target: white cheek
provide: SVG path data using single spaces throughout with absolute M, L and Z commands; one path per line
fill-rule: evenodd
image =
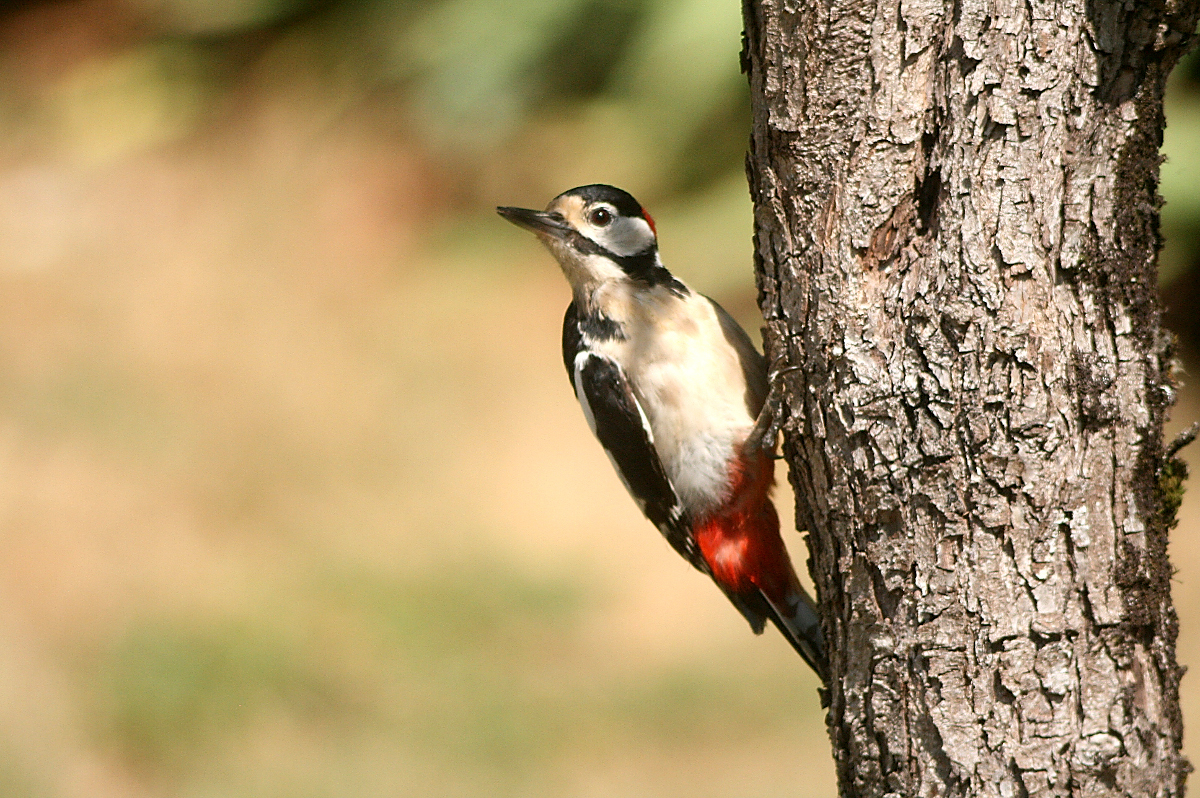
M 640 218 L 620 218 L 611 227 L 603 231 L 598 241 L 612 252 L 620 256 L 629 256 L 643 251 L 654 241 L 654 234 L 646 221 Z
M 604 282 L 624 279 L 626 276 L 623 270 L 608 258 L 600 255 L 588 255 L 583 259 L 588 275 L 598 282 Z
M 547 237 L 545 243 L 554 255 L 568 280 L 573 287 L 622 279 L 625 275 L 618 265 L 608 258 L 598 255 L 583 255 L 558 239 Z

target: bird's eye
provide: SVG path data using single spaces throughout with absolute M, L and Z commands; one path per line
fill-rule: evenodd
M 604 208 L 598 208 L 590 212 L 588 219 L 591 224 L 597 227 L 603 227 L 608 225 L 612 220 L 612 216 L 611 212 Z

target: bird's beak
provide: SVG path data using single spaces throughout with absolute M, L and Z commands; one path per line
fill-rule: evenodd
M 539 234 L 547 235 L 560 239 L 564 238 L 572 230 L 559 214 L 513 207 L 502 206 L 497 208 L 497 212 L 510 222 Z

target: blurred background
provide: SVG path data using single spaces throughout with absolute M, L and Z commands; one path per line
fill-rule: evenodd
M 836 791 L 815 681 L 776 633 L 754 639 L 723 597 L 670 551 L 630 503 L 573 402 L 557 348 L 567 285 L 537 243 L 493 215 L 497 203 L 539 207 L 563 189 L 597 180 L 626 187 L 656 213 L 667 262 L 757 330 L 748 202 L 742 165 L 749 122 L 747 89 L 738 68 L 739 6 L 726 0 L 74 0 L 3 3 L 0 17 L 0 795 L 40 798 L 483 796 L 830 796 Z M 1200 192 L 1200 62 L 1192 59 L 1173 78 L 1166 146 L 1163 287 L 1187 360 L 1199 333 Z M 1200 493 L 1189 492 L 1172 548 L 1183 663 L 1200 662 Z M 1200 415 L 1193 385 L 1186 385 L 1169 433 Z M 1191 727 L 1200 722 L 1200 683 L 1185 679 L 1185 714 Z M 804 544 L 793 533 L 787 542 L 802 563 Z

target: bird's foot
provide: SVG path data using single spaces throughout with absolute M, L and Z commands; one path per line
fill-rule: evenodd
M 786 374 L 801 370 L 800 366 L 792 366 L 772 371 L 768 377 L 768 392 L 754 426 L 744 444 L 744 450 L 749 451 L 756 449 L 773 453 L 783 420 L 782 412 L 783 398 L 780 379 Z

